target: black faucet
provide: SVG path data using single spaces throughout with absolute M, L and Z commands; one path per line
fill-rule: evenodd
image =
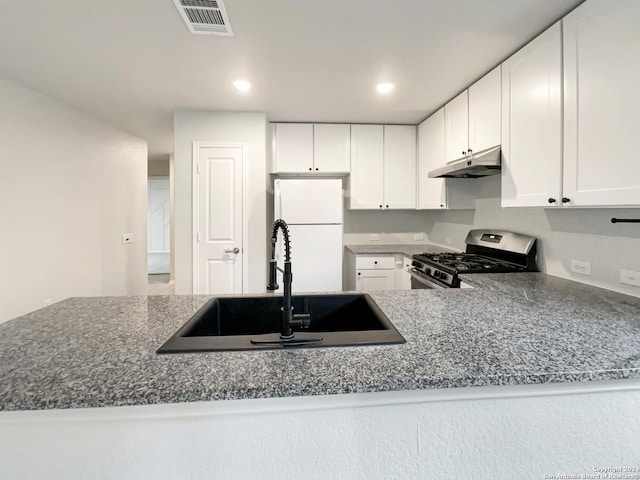
M 310 317 L 309 313 L 297 314 L 293 315 L 292 298 L 291 247 L 288 226 L 284 220 L 278 219 L 273 224 L 272 234 L 271 238 L 272 248 L 269 270 L 269 283 L 266 289 L 272 291 L 278 289 L 277 278 L 277 270 L 281 269 L 277 266 L 276 253 L 277 234 L 279 229 L 283 231 L 285 254 L 283 275 L 284 289 L 283 304 L 281 308 L 282 313 L 281 324 L 281 331 L 280 336 L 281 340 L 290 341 L 294 340 L 294 334 L 291 328 L 292 325 L 298 325 L 304 328 L 308 328 L 310 324 Z M 305 301 L 305 305 L 309 304 Z M 304 309 L 308 311 L 308 307 Z

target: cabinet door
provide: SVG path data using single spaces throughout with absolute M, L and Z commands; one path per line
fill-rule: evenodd
M 383 209 L 383 163 L 384 141 L 382 125 L 351 125 L 351 164 L 350 187 L 350 209 Z
M 640 142 L 640 95 L 637 90 L 640 83 L 640 3 L 636 0 L 617 0 L 613 2 L 589 1 L 580 6 L 563 20 L 565 91 L 564 195 L 571 201 L 566 205 L 593 206 L 640 205 L 640 161 L 638 157 Z
M 561 30 L 559 21 L 503 63 L 502 68 L 502 150 L 503 157 L 502 174 L 502 206 L 561 206 L 562 140 L 562 115 L 561 92 L 562 85 Z
M 416 126 L 384 126 L 384 202 L 385 208 L 394 209 L 416 209 Z
M 361 291 L 366 291 L 395 290 L 395 270 L 358 270 L 356 273 L 356 290 Z
M 446 208 L 445 179 L 428 177 L 428 172 L 445 165 L 445 131 L 444 108 L 442 108 L 418 125 L 418 209 L 437 209 Z
M 313 171 L 313 124 L 275 124 L 275 164 L 277 172 L 291 172 L 298 173 Z
M 350 169 L 350 125 L 346 124 L 316 124 L 314 127 L 314 136 L 313 140 L 314 148 L 314 171 L 329 173 L 348 173 Z
M 469 148 L 474 154 L 501 144 L 501 70 L 499 66 L 483 77 L 469 88 Z
M 411 267 L 412 259 L 409 257 L 402 257 L 402 261 L 400 263 L 400 279 L 398 282 L 398 277 L 396 277 L 396 288 L 404 290 L 411 290 L 411 276 L 408 271 Z
M 446 161 L 449 162 L 456 160 L 464 156 L 468 150 L 469 141 L 468 134 L 468 89 L 460 94 L 444 106 L 445 118 L 445 123 Z

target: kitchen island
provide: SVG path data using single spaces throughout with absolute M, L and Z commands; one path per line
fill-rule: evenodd
M 640 448 L 630 443 L 640 432 L 640 299 L 537 273 L 474 275 L 466 279 L 475 289 L 425 290 L 377 292 L 371 295 L 408 342 L 404 345 L 165 355 L 156 355 L 154 351 L 209 298 L 205 296 L 72 298 L 0 326 L 0 459 L 10 472 L 37 472 L 38 463 L 27 458 L 51 461 L 51 452 L 80 447 L 91 461 L 77 463 L 72 475 L 95 479 L 125 476 L 123 468 L 144 468 L 146 473 L 178 441 L 181 454 L 164 470 L 192 478 L 212 462 L 222 471 L 221 477 L 283 478 L 289 475 L 307 478 L 386 476 L 393 470 L 399 478 L 425 478 L 447 468 L 456 475 L 486 478 L 541 478 L 566 465 L 586 474 L 592 462 L 640 458 Z M 106 473 L 92 470 L 99 452 L 91 448 L 111 447 L 120 461 L 99 460 Z M 291 463 L 281 463 L 269 453 L 290 443 L 296 453 Z M 103 443 L 95 445 L 82 434 L 83 429 L 94 432 Z M 256 454 L 243 468 L 239 456 L 242 450 Z M 507 469 L 509 475 L 488 475 L 492 468 Z M 136 449 L 136 462 L 126 456 L 128 446 Z M 529 477 L 525 476 L 540 461 L 547 462 Z M 201 459 L 205 448 L 216 452 L 207 460 Z M 27 447 L 35 436 L 43 449 Z M 518 454 L 523 445 L 531 445 L 534 451 Z M 329 464 L 311 469 L 325 457 Z

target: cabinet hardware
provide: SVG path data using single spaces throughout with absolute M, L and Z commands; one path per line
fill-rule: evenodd
M 318 168 L 315 168 L 316 171 L 318 171 Z
M 389 208 L 389 205 L 386 205 L 386 208 Z
M 462 151 L 462 154 L 465 155 L 466 155 L 466 151 Z
M 548 203 L 553 204 L 551 203 L 556 203 L 556 199 L 554 198 L 549 198 L 548 201 Z
M 380 208 L 384 207 L 382 206 L 384 205 L 379 205 Z
M 640 219 L 625 219 L 611 218 L 611 223 L 640 223 Z
M 472 153 L 472 149 L 469 149 L 468 152 L 470 155 Z
M 570 199 L 566 197 L 563 197 L 562 199 L 562 203 L 569 203 L 570 201 Z
M 312 168 L 309 168 L 309 171 L 312 171 Z

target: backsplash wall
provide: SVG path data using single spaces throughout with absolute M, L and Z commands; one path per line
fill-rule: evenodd
M 431 242 L 444 245 L 451 243 L 455 247 L 462 250 L 465 246 L 464 239 L 469 230 L 475 228 L 492 228 L 509 230 L 538 237 L 538 265 L 540 270 L 552 275 L 606 288 L 640 297 L 640 288 L 619 283 L 619 269 L 640 271 L 640 224 L 611 224 L 611 217 L 628 218 L 640 218 L 640 209 L 585 209 L 501 208 L 500 203 L 500 175 L 469 180 L 478 191 L 475 210 L 431 212 L 426 218 L 426 228 Z M 572 259 L 591 263 L 591 276 L 585 276 L 570 271 L 570 263 Z

